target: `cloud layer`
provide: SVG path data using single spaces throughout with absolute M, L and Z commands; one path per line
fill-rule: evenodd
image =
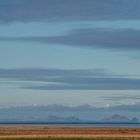
M 140 31 L 138 30 L 112 30 L 98 29 L 94 29 L 90 28 L 88 29 L 81 29 L 73 30 L 64 35 L 54 36 L 47 37 L 43 36 L 37 37 L 8 37 L 4 38 L 2 37 L 1 36 L 0 41 L 13 41 L 30 42 L 34 42 L 50 44 L 56 44 L 69 46 L 87 48 L 96 48 L 100 49 L 101 48 L 106 49 L 131 50 L 140 50 Z
M 140 1 L 138 0 L 106 0 L 108 1 L 102 0 L 75 0 L 45 0 L 13 0 L 15 1 L 7 0 L 0 0 L 0 21 L 3 22 L 14 22 L 12 21 L 27 22 L 38 21 L 45 22 L 43 21 L 62 20 L 64 21 L 69 20 L 111 20 L 130 19 L 140 19 Z
M 103 48 L 129 50 L 139 50 L 140 48 L 140 31 L 134 30 L 114 30 L 96 29 L 77 29 L 79 30 L 75 30 L 66 35 L 62 36 L 50 37 L 46 38 L 46 41 L 50 43 L 63 44 L 63 45 L 76 46 L 82 47 L 99 48 Z M 41 39 L 37 41 L 41 41 L 43 42 L 43 37 L 42 40 Z
M 2 114 L 4 114 L 4 112 L 15 112 L 17 111 L 16 115 L 17 114 L 22 114 L 18 112 L 20 112 L 20 111 L 24 112 L 28 111 L 28 113 L 32 111 L 39 112 L 41 111 L 42 114 L 42 110 L 44 112 L 49 112 L 47 113 L 54 112 L 66 113 L 71 112 L 69 113 L 74 112 L 74 113 L 77 112 L 87 112 L 85 113 L 89 112 L 94 113 L 93 117 L 95 114 L 95 112 L 100 112 L 100 111 L 104 113 L 107 112 L 111 113 L 111 114 L 118 111 L 120 114 L 120 111 L 123 111 L 125 113 L 129 111 L 132 113 L 133 112 L 137 112 L 137 113 L 139 112 L 140 104 L 140 103 L 135 103 L 137 104 L 124 105 L 126 104 L 111 106 L 107 107 L 103 106 L 105 107 L 94 107 L 87 104 L 78 106 L 67 106 L 54 104 L 46 106 L 22 106 L 7 108 L 0 109 L 1 112 L 4 111 Z
M 140 79 L 126 78 L 124 78 L 124 76 L 110 74 L 107 72 L 103 70 L 98 69 L 92 70 L 73 70 L 53 69 L 0 69 L 0 79 L 3 80 L 3 79 L 11 82 L 12 84 L 12 81 L 22 81 L 26 84 L 24 85 L 19 85 L 21 88 L 39 90 L 140 90 Z

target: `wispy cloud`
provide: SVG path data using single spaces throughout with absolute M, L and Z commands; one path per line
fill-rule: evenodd
M 13 0 L 15 1 L 7 0 L 0 0 L 0 21 L 3 22 L 11 22 L 15 21 L 24 22 L 41 21 L 41 22 L 53 20 L 64 20 L 62 21 L 71 20 L 106 20 L 135 19 L 140 19 L 140 1 L 138 0 L 108 0 L 107 1 L 103 0 L 75 0 L 58 0 L 23 0 Z
M 12 81 L 19 80 L 19 81 L 23 81 L 26 83 L 23 85 L 18 85 L 22 88 L 36 90 L 129 90 L 140 90 L 140 79 L 130 78 L 126 78 L 125 76 L 117 75 L 98 69 L 92 70 L 75 70 L 55 69 L 1 69 L 0 72 L 0 78 L 8 81 L 9 79 L 12 84 Z
M 140 100 L 140 96 L 132 95 L 118 95 L 120 96 L 116 95 L 114 96 L 105 96 L 101 97 L 105 100 L 110 101 L 116 102 L 114 101 L 121 101 L 130 100 L 134 100 L 139 101 Z
M 77 46 L 87 48 L 87 47 L 92 48 L 106 48 L 110 49 L 129 50 L 140 50 L 140 31 L 136 30 L 112 30 L 98 29 L 94 29 L 90 28 L 92 29 L 82 29 L 74 30 L 68 34 L 67 34 L 63 36 L 48 37 L 46 40 L 46 42 L 51 43 L 62 44 L 72 46 Z M 40 40 L 41 42 L 41 39 Z M 42 41 L 43 43 L 43 40 Z
M 41 111 L 45 111 L 45 112 L 49 111 L 49 113 L 52 112 L 58 112 L 62 113 L 73 112 L 73 113 L 78 112 L 90 112 L 95 114 L 95 112 L 100 112 L 100 111 L 105 115 L 104 113 L 107 112 L 105 113 L 109 112 L 109 115 L 111 112 L 111 114 L 115 112 L 115 114 L 118 110 L 118 114 L 119 113 L 123 111 L 125 113 L 129 111 L 132 113 L 133 112 L 138 112 L 140 107 L 140 103 L 135 103 L 137 104 L 129 104 L 131 105 L 127 104 L 117 105 L 106 107 L 107 106 L 101 107 L 97 107 L 91 106 L 87 104 L 78 106 L 67 106 L 54 104 L 46 106 L 20 106 L 7 108 L 3 108 L 0 110 L 1 112 L 4 111 L 3 113 L 6 112 L 16 112 L 17 110 L 17 115 L 18 114 L 22 114 L 18 112 L 23 112 L 21 113 L 28 111 L 28 113 L 32 111 L 40 112 Z M 93 114 L 92 116 L 94 116 Z
M 56 36 L 44 37 L 46 36 L 34 37 L 5 37 L 7 38 L 2 37 L 1 36 L 0 41 L 17 41 L 30 42 L 34 42 L 50 44 L 58 44 L 70 46 L 74 47 L 91 48 L 96 48 L 101 49 L 99 48 L 107 49 L 126 50 L 140 50 L 140 31 L 138 30 L 114 30 L 98 29 L 94 29 L 91 28 L 87 29 L 81 29 L 73 30 L 64 35 Z

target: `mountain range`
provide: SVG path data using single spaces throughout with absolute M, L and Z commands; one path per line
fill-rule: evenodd
M 137 123 L 139 121 L 138 118 L 134 117 L 135 118 L 129 119 L 128 117 L 117 114 L 115 114 L 113 115 L 102 119 L 101 122 L 114 123 Z
M 89 105 L 73 106 L 53 105 L 43 106 L 33 105 L 31 106 L 20 106 L 5 108 L 0 108 L 0 121 L 7 121 L 7 120 L 11 121 L 15 120 L 14 121 L 20 120 L 19 121 L 23 120 L 26 121 L 49 121 L 70 122 L 79 122 L 83 121 L 92 122 L 137 122 L 139 118 L 140 120 L 140 116 L 139 112 L 132 109 L 130 110 L 123 110 L 119 108 L 123 108 L 127 107 L 125 105 L 121 105 L 119 106 L 99 108 L 93 107 Z M 110 114 L 116 114 L 114 115 L 110 116 L 112 115 Z M 117 115 L 117 114 L 121 114 L 122 115 Z M 135 117 L 136 115 L 137 117 L 137 118 Z M 131 118 L 133 119 L 128 119 Z

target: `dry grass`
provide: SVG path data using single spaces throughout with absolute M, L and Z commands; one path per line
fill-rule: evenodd
M 140 129 L 134 129 L 112 128 L 80 128 L 62 127 L 57 127 L 31 126 L 0 126 L 0 140 L 2 139 L 5 140 L 40 140 L 140 140 Z

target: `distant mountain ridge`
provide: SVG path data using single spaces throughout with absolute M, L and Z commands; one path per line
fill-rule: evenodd
M 102 121 L 115 122 L 136 122 L 140 119 L 139 113 L 140 112 L 136 111 L 138 109 L 138 105 L 134 105 L 134 107 L 137 106 L 137 108 L 135 111 L 132 107 L 131 109 L 132 113 L 131 111 L 128 115 L 128 109 L 126 114 L 126 109 L 123 108 L 127 106 L 126 105 L 114 106 L 96 107 L 91 106 L 87 104 L 78 106 L 67 106 L 54 104 L 50 105 L 39 105 L 33 104 L 35 105 L 25 106 L 20 106 L 5 108 L 0 108 L 0 121 L 11 120 L 15 120 L 39 121 L 47 121 L 48 118 L 49 122 L 53 118 L 60 121 L 68 121 L 73 118 L 70 117 L 76 117 L 72 120 L 70 121 L 75 121 L 79 122 L 79 120 L 82 121 L 98 122 Z M 110 116 L 110 114 L 115 114 L 114 116 Z M 122 115 L 117 115 L 117 114 L 121 114 Z M 138 119 L 135 116 L 139 117 Z M 129 119 L 129 118 L 133 118 L 134 119 Z
M 72 123 L 87 124 L 85 123 L 89 124 L 92 123 L 90 124 L 94 123 L 96 124 L 101 123 L 99 124 L 104 123 L 139 123 L 139 120 L 135 117 L 131 119 L 130 119 L 125 116 L 120 115 L 118 114 L 114 114 L 114 115 L 104 118 L 98 121 L 97 120 L 95 121 L 90 121 L 82 120 L 77 117 L 74 116 L 64 117 L 57 116 L 51 115 L 45 118 L 27 118 L 11 119 L 0 119 L 0 123 L 13 123 L 11 122 L 16 123 Z
M 105 122 L 114 123 L 137 123 L 139 120 L 135 117 L 131 119 L 128 118 L 128 117 L 117 114 L 114 114 L 114 115 L 101 119 L 101 122 Z
M 83 121 L 78 118 L 73 116 L 67 117 L 62 117 L 52 116 L 48 116 L 48 119 L 47 117 L 46 121 L 51 122 L 81 122 Z
M 35 122 L 40 123 L 38 122 L 42 123 L 44 122 L 45 123 L 76 123 L 81 122 L 83 121 L 78 118 L 73 116 L 65 117 L 51 116 L 49 116 L 45 118 L 26 118 L 12 119 L 0 119 L 0 123 L 5 122 L 16 122 L 27 123 L 25 122 L 29 123 L 27 122 L 32 123 L 37 123 Z

